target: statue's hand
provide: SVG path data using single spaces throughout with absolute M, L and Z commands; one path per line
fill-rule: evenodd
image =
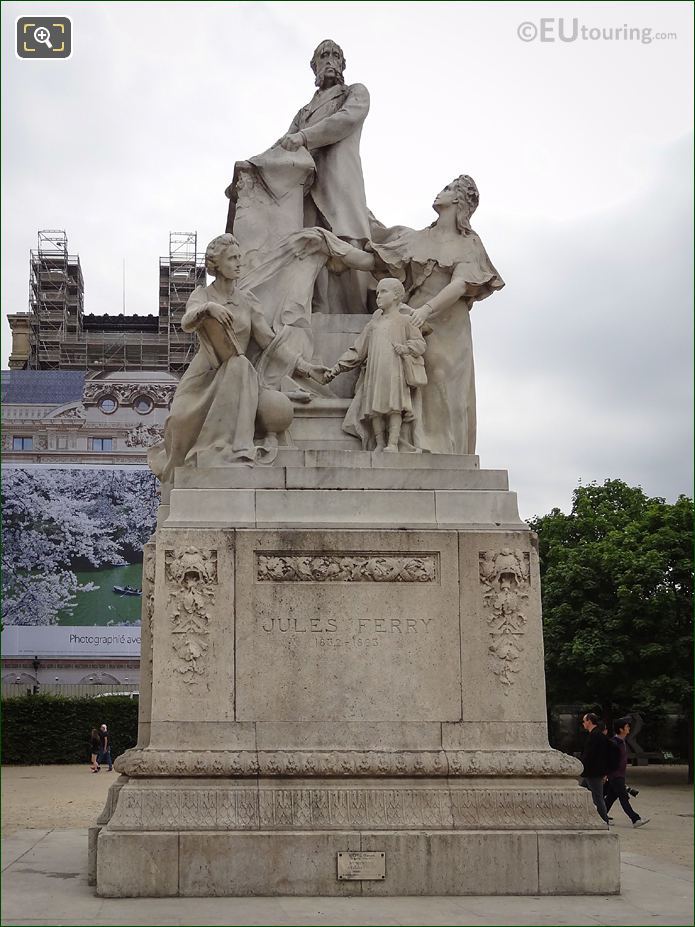
M 421 307 L 411 310 L 410 322 L 418 328 L 421 329 L 432 313 L 432 308 L 427 303 Z
M 230 310 L 224 306 L 210 301 L 207 305 L 207 313 L 209 317 L 214 319 L 224 326 L 226 327 L 233 328 L 233 316 Z
M 282 137 L 279 142 L 280 146 L 289 151 L 296 151 L 305 144 L 303 135 L 300 133 L 291 133 L 293 134 L 288 134 Z
M 326 384 L 330 383 L 338 374 L 341 371 L 335 367 L 328 369 L 324 370 L 322 383 Z
M 326 382 L 325 377 L 328 372 L 328 368 L 321 365 L 315 365 L 311 364 L 308 368 L 306 372 L 311 379 L 320 384 L 324 384 Z
M 324 249 L 324 240 L 321 232 L 313 228 L 307 228 L 296 233 L 292 236 L 291 245 L 295 256 L 301 259 L 312 255 L 318 253 Z
M 394 344 L 393 346 L 395 351 L 397 355 L 401 356 L 409 354 L 409 347 L 405 344 Z

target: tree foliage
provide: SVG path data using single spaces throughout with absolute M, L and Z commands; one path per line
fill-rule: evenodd
M 55 623 L 59 612 L 73 603 L 78 581 L 73 570 L 77 562 L 98 566 L 124 564 L 133 550 L 139 551 L 152 533 L 158 501 L 154 476 L 147 471 L 58 469 L 32 470 L 18 468 L 6 470 L 3 475 L 2 498 L 3 528 L 2 574 L 2 620 L 5 625 L 46 625 Z
M 674 504 L 646 496 L 642 490 L 617 479 L 576 488 L 570 515 L 557 510 L 529 522 L 539 536 L 548 694 L 551 703 L 578 703 L 620 706 L 658 712 L 668 701 L 690 706 L 692 699 L 692 538 L 693 524 L 692 501 L 683 495 Z

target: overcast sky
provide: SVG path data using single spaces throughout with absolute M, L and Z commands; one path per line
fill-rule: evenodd
M 569 506 L 576 483 L 618 477 L 671 500 L 692 490 L 692 97 L 693 9 L 691 3 L 145 3 L 4 3 L 3 8 L 3 369 L 10 351 L 6 312 L 27 310 L 29 258 L 39 228 L 64 228 L 84 270 L 86 312 L 119 313 L 122 301 L 122 265 L 125 258 L 127 313 L 157 313 L 158 258 L 167 252 L 169 230 L 198 230 L 200 248 L 224 228 L 227 202 L 223 194 L 236 161 L 266 149 L 283 132 L 314 91 L 309 62 L 315 44 L 329 36 L 341 43 L 347 59 L 346 81 L 366 83 L 372 98 L 361 148 L 368 204 L 382 222 L 422 227 L 432 221 L 433 195 L 460 172 L 474 176 L 482 199 L 473 223 L 508 286 L 473 309 L 481 467 L 508 469 L 525 517 Z M 16 16 L 58 14 L 72 17 L 75 49 L 69 61 L 19 61 L 13 52 Z M 591 39 L 589 30 L 623 27 L 676 35 L 662 40 Z M 521 40 L 518 28 L 528 37 L 544 18 L 547 42 Z M 557 41 L 563 18 L 565 37 L 572 36 L 574 17 L 580 30 L 576 41 Z

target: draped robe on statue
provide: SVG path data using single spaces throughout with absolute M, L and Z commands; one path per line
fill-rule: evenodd
M 236 462 L 251 462 L 263 455 L 264 449 L 253 445 L 259 394 L 259 376 L 245 354 L 251 341 L 255 315 L 260 312 L 260 306 L 253 294 L 238 289 L 228 298 L 221 297 L 213 285 L 196 288 L 189 299 L 181 324 L 184 331 L 197 331 L 200 348 L 179 382 L 165 426 L 163 442 L 150 449 L 147 462 L 162 482 L 172 481 L 176 466 L 217 467 Z M 207 319 L 207 307 L 210 302 L 225 304 L 233 314 L 233 332 L 242 353 L 221 361 L 202 323 Z
M 374 252 L 376 260 L 375 277 L 397 277 L 405 287 L 405 302 L 413 309 L 421 307 L 439 294 L 453 281 L 463 281 L 476 288 L 474 294 L 459 298 L 450 308 L 433 313 L 428 319 L 425 358 L 428 383 L 416 391 L 416 397 L 421 408 L 415 410 L 414 444 L 423 450 L 435 453 L 474 454 L 476 441 L 476 417 L 475 384 L 470 312 L 473 302 L 483 299 L 505 284 L 492 264 L 478 235 L 469 228 L 443 240 L 430 228 L 415 230 L 400 226 L 388 230 L 374 221 L 372 228 L 372 240 L 366 248 Z M 347 420 L 344 429 L 356 433 Z

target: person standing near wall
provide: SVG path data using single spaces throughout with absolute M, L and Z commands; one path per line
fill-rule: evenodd
M 99 759 L 101 763 L 108 763 L 108 770 L 112 771 L 113 767 L 111 755 L 111 737 L 106 724 L 101 724 L 99 733 L 100 745 L 100 754 Z
M 100 766 L 98 761 L 101 749 L 101 743 L 99 731 L 94 727 L 91 732 L 90 746 L 91 758 L 91 770 L 94 774 L 100 771 Z

